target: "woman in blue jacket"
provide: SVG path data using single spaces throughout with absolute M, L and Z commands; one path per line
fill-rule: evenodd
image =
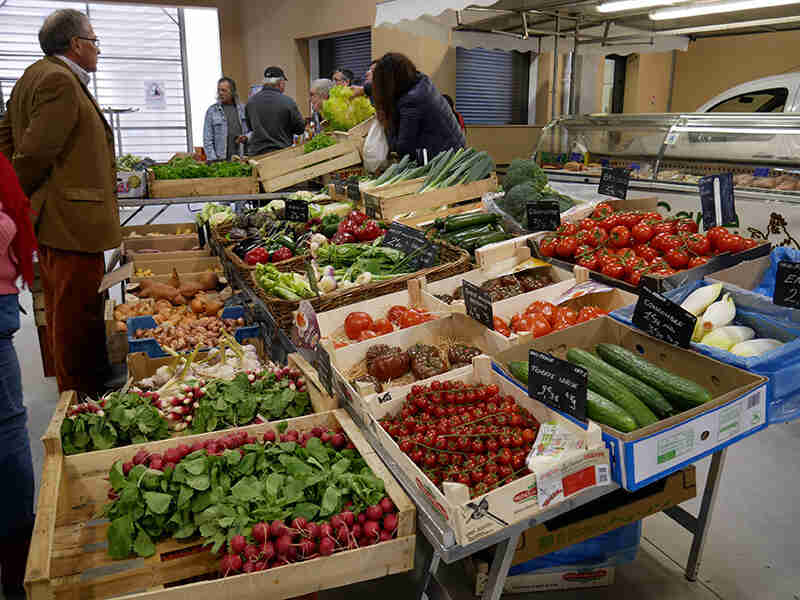
M 418 72 L 415 66 L 405 55 L 398 53 L 387 53 L 375 65 L 372 80 L 372 96 L 378 117 L 385 129 L 391 150 L 401 156 L 409 154 L 414 158 L 419 158 L 424 148 L 427 154 L 430 159 L 441 151 L 465 146 L 466 140 L 457 120 L 447 102 L 433 84 L 428 76 Z
M 244 152 L 240 145 L 246 143 L 248 130 L 245 121 L 244 105 L 239 103 L 234 80 L 228 77 L 222 77 L 218 82 L 218 101 L 208 109 L 205 117 L 203 143 L 207 160 L 229 160 L 234 155 L 244 156 Z

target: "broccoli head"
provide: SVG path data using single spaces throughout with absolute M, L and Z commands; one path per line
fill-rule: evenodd
M 537 191 L 543 190 L 547 184 L 547 177 L 543 170 L 533 160 L 527 159 L 514 159 L 510 165 L 503 180 L 503 189 L 508 192 L 516 186 L 525 182 L 531 182 L 535 187 Z
M 504 198 L 498 201 L 498 205 L 518 222 L 524 223 L 525 219 L 526 205 L 530 202 L 541 201 L 542 195 L 533 182 L 526 181 L 515 186 L 505 193 Z

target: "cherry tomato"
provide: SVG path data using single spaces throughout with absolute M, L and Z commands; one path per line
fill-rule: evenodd
M 620 224 L 620 214 L 611 214 L 598 223 L 601 228 L 608 232 L 612 229 Z
M 594 248 L 586 244 L 582 244 L 577 247 L 574 254 L 574 258 L 577 260 L 583 256 L 594 252 Z
M 697 233 L 692 233 L 687 240 L 687 248 L 693 253 L 700 256 L 709 254 L 711 248 L 711 244 L 708 238 L 704 235 Z
M 658 250 L 648 245 L 643 245 L 638 249 L 637 253 L 640 257 L 649 262 L 653 261 L 660 255 Z
M 378 336 L 387 334 L 392 333 L 394 329 L 391 323 L 388 319 L 384 318 L 375 320 L 372 329 Z
M 371 330 L 373 327 L 373 321 L 369 314 L 362 312 L 352 312 L 346 317 L 344 326 L 345 332 L 349 339 L 353 340 L 358 339 L 362 331 L 367 330 Z
M 579 311 L 578 316 L 577 322 L 580 323 L 593 319 L 599 316 L 604 313 L 595 306 L 585 306 Z
M 664 233 L 673 234 L 676 230 L 674 221 L 660 221 L 651 225 L 655 235 L 660 233 Z
M 675 235 L 669 235 L 663 239 L 661 243 L 661 248 L 665 253 L 671 250 L 679 248 L 683 245 L 683 242 L 679 236 Z
M 729 234 L 720 238 L 718 244 L 718 249 L 724 252 L 731 252 L 733 253 L 738 252 L 744 249 L 744 239 L 740 236 L 736 234 Z
M 639 243 L 643 243 L 648 241 L 652 238 L 654 234 L 652 226 L 647 223 L 643 221 L 641 221 L 634 226 L 631 231 L 633 238 Z
M 580 246 L 589 244 L 589 241 L 591 237 L 591 233 L 589 231 L 581 229 L 575 234 L 575 238 Z
M 666 252 L 665 259 L 670 266 L 675 269 L 681 269 L 686 267 L 689 261 L 689 256 L 687 252 L 678 248 L 674 248 Z
M 493 322 L 494 330 L 506 337 L 509 337 L 511 332 L 508 326 L 504 320 L 497 316 L 493 316 Z
M 571 236 L 566 236 L 568 237 L 561 238 L 558 243 L 556 249 L 556 253 L 560 256 L 566 258 L 573 257 L 578 245 L 577 240 Z
M 399 324 L 402 317 L 408 310 L 406 306 L 395 305 L 390 308 L 387 315 L 388 320 L 396 325 Z
M 619 225 L 612 228 L 609 232 L 609 244 L 615 248 L 621 248 L 626 246 L 629 244 L 631 237 L 631 232 L 625 225 Z
M 556 311 L 556 307 L 552 303 L 545 301 L 534 301 L 526 310 L 527 313 L 531 308 L 533 313 L 534 312 L 541 315 L 550 322 L 554 317 Z
M 636 225 L 642 218 L 641 214 L 631 211 L 626 211 L 620 215 L 620 224 L 625 226 L 630 229 Z

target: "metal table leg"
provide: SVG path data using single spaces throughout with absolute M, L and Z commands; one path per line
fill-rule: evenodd
M 426 568 L 421 582 L 419 587 L 419 591 L 417 595 L 418 600 L 428 600 L 428 588 L 438 569 L 441 558 L 440 554 L 434 550 L 429 563 Z
M 487 585 L 482 596 L 482 600 L 499 600 L 503 592 L 504 585 L 521 533 L 517 533 L 495 545 L 495 553 L 489 573 Z

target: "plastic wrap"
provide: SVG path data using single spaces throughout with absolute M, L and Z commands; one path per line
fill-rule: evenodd
M 770 255 L 770 266 L 764 274 L 759 286 L 752 291 L 756 293 L 772 298 L 774 294 L 778 262 L 783 261 L 800 262 L 800 251 L 786 247 L 780 246 L 774 248 Z

